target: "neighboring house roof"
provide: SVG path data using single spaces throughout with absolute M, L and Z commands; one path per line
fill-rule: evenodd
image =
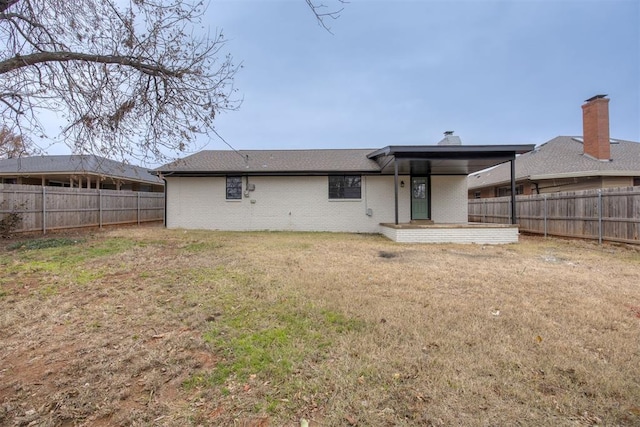
M 160 167 L 155 171 L 167 176 L 174 175 L 188 175 L 269 174 L 302 175 L 336 173 L 394 174 L 393 158 L 397 158 L 400 173 L 460 174 L 464 175 L 512 159 L 515 155 L 534 149 L 533 145 L 461 146 L 417 146 L 390 146 L 380 149 L 328 149 L 306 150 L 254 150 L 228 151 L 203 151 Z
M 162 180 L 149 172 L 146 168 L 122 163 L 93 155 L 52 155 L 50 156 L 33 156 L 0 160 L 0 175 L 41 175 L 86 174 L 106 176 L 118 179 L 163 185 Z
M 205 173 L 209 174 L 213 172 L 222 174 L 241 173 L 273 174 L 280 173 L 292 174 L 296 173 L 367 172 L 380 172 L 380 167 L 376 161 L 366 158 L 375 149 L 319 149 L 317 150 L 259 150 L 221 151 L 205 150 L 155 169 L 156 171 L 167 175 L 172 172 L 179 173 L 194 174 Z
M 532 151 L 517 157 L 515 162 L 516 180 L 528 179 L 537 180 L 560 178 L 596 176 L 640 176 L 640 143 L 630 141 L 611 139 L 611 161 L 599 160 L 584 154 L 582 137 L 559 136 L 537 147 Z M 510 168 L 508 164 L 504 164 L 469 175 L 468 179 L 469 189 L 474 189 L 505 184 L 510 182 Z

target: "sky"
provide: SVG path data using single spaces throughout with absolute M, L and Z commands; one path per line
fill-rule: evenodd
M 201 137 L 193 150 L 255 149 L 380 148 L 389 145 L 433 145 L 442 139 L 444 131 L 454 131 L 464 145 L 519 144 L 541 144 L 559 135 L 582 135 L 582 103 L 596 94 L 607 94 L 610 99 L 610 137 L 640 142 L 640 0 L 351 0 L 343 5 L 339 0 L 313 0 L 326 5 L 329 12 L 343 8 L 337 20 L 327 19 L 331 33 L 320 27 L 305 0 L 210 0 L 203 20 L 210 33 L 222 30 L 227 40 L 226 51 L 244 66 L 235 78 L 236 96 L 243 101 L 239 110 L 218 115 L 215 129 L 224 141 L 214 135 Z M 69 148 L 63 145 L 48 148 L 48 154 L 68 154 Z
M 394 0 L 352 0 L 342 6 L 337 0 L 323 0 L 330 11 L 345 7 L 338 19 L 327 21 L 333 35 L 319 26 L 304 0 L 211 0 L 205 20 L 211 29 L 222 30 L 228 42 L 227 49 L 243 67 L 234 82 L 243 101 L 240 110 L 219 115 L 216 130 L 234 149 L 378 148 L 389 145 L 436 144 L 446 131 L 455 131 L 464 144 L 542 144 L 557 135 L 582 135 L 582 103 L 596 94 L 610 95 L 610 137 L 640 142 L 640 1 L 606 0 L 466 1 Z M 229 149 L 225 143 L 214 137 L 200 141 L 205 149 Z

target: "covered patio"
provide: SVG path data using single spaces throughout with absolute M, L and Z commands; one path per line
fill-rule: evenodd
M 381 233 L 392 240 L 399 242 L 440 243 L 469 243 L 488 244 L 511 243 L 518 241 L 518 228 L 516 221 L 515 157 L 534 149 L 534 144 L 525 145 L 483 145 L 473 146 L 451 145 L 421 146 L 389 146 L 373 152 L 367 156 L 380 164 L 382 174 L 394 175 L 394 203 L 395 221 L 391 223 L 381 223 Z M 489 224 L 469 223 L 466 181 L 469 174 L 495 166 L 510 161 L 511 181 L 511 224 Z M 411 205 L 410 218 L 399 218 L 399 194 L 405 183 L 403 177 L 410 176 Z

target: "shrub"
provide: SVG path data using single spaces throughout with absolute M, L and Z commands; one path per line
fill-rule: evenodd
M 22 214 L 19 210 L 24 206 L 14 206 L 11 210 L 5 213 L 0 215 L 0 237 L 4 238 L 8 238 L 18 229 L 22 222 Z

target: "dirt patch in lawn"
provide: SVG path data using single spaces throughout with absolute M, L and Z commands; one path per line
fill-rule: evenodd
M 71 236 L 71 240 L 21 239 L 21 246 L 3 240 L 0 250 L 0 425 L 18 426 L 125 425 L 183 425 L 299 426 L 302 419 L 313 425 L 572 425 L 640 425 L 640 253 L 634 248 L 523 236 L 520 244 L 503 246 L 461 245 L 401 245 L 373 235 L 306 233 L 229 233 L 133 228 Z

